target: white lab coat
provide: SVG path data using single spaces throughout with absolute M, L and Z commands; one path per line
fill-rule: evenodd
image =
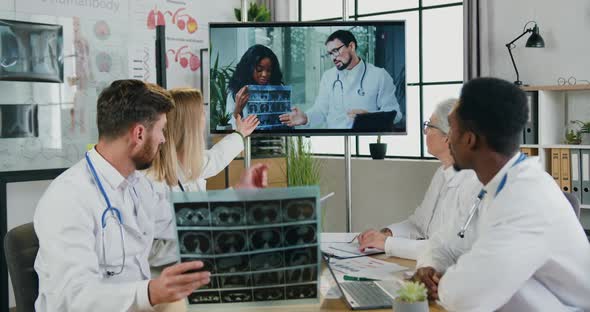
M 427 247 L 429 242 L 428 238 L 450 223 L 466 214 L 473 203 L 482 186 L 473 170 L 463 170 L 458 172 L 451 166 L 446 169 L 442 166 L 437 169 L 425 194 L 422 202 L 408 219 L 388 226 L 394 237 L 387 237 L 385 244 L 385 251 L 387 255 L 415 260 Z
M 39 295 L 35 303 L 36 311 L 152 311 L 148 296 L 148 284 L 150 277 L 150 268 L 148 257 L 154 238 L 176 240 L 171 207 L 167 199 L 157 195 L 153 184 L 140 172 L 135 172 L 126 179 L 94 149 L 88 153 L 113 207 L 119 208 L 122 215 L 125 251 L 125 264 L 122 274 L 106 277 L 105 267 L 114 266 L 112 270 L 117 271 L 122 263 L 122 251 L 119 227 L 114 223 L 110 223 L 105 232 L 106 239 L 107 263 L 103 263 L 103 242 L 101 216 L 107 205 L 93 178 L 85 159 L 77 163 L 54 180 L 39 201 L 34 217 L 34 226 L 40 245 L 34 267 L 39 277 Z M 165 255 L 170 263 L 177 259 L 177 253 Z
M 308 120 L 307 128 L 351 129 L 355 119 L 348 117 L 347 112 L 353 109 L 362 109 L 369 112 L 390 111 L 397 111 L 394 122 L 400 121 L 402 117 L 398 101 L 395 96 L 395 86 L 392 78 L 385 69 L 377 67 L 361 60 L 353 69 L 338 70 L 334 67 L 326 71 L 321 78 L 318 95 L 313 107 L 306 112 Z M 366 72 L 363 83 L 364 96 L 358 95 L 365 64 Z M 342 87 L 338 81 L 342 81 Z
M 206 179 L 216 175 L 229 165 L 234 158 L 244 149 L 244 142 L 241 136 L 235 132 L 226 136 L 211 148 L 205 152 L 203 166 L 201 174 L 196 180 L 187 180 L 181 168 L 177 168 L 178 177 L 183 187 L 186 192 L 197 192 L 206 191 Z M 175 241 L 156 239 L 153 243 L 149 258 L 150 264 L 154 266 L 161 266 L 169 263 L 170 258 L 166 256 L 176 251 L 177 246 Z M 180 186 L 169 187 L 165 182 L 159 181 L 153 181 L 158 196 L 165 198 L 169 198 L 171 192 L 181 192 Z
M 418 267 L 431 266 L 444 273 L 438 288 L 439 298 L 444 307 L 452 311 L 590 311 L 590 245 L 581 225 L 568 201 L 554 181 L 543 169 L 536 159 L 528 159 L 512 167 L 518 155 L 510 160 L 484 188 L 487 192 L 463 239 L 459 238 L 457 234 L 464 223 L 465 219 L 438 233 L 432 238 L 429 252 L 419 256 Z M 501 191 L 496 194 L 500 181 L 507 172 L 507 181 Z
M 244 143 L 242 138 L 238 133 L 233 133 L 226 136 L 210 149 L 205 151 L 203 166 L 200 177 L 193 181 L 186 180 L 185 175 L 181 168 L 178 168 L 177 173 L 186 192 L 202 191 L 206 191 L 206 179 L 216 175 L 229 165 L 233 159 L 234 159 L 244 150 Z M 171 191 L 179 192 L 181 191 L 180 186 L 174 186 Z

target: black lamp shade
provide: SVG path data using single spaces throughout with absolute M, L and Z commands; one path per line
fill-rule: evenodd
M 539 33 L 539 26 L 535 25 L 532 31 L 532 32 L 531 36 L 527 39 L 527 41 L 525 45 L 527 47 L 540 48 L 544 48 L 545 44 L 543 39 Z

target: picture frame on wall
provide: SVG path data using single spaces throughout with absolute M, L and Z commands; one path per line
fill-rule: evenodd
M 63 82 L 63 29 L 61 25 L 57 25 L 0 19 L 0 80 L 17 81 L 52 82 L 58 83 Z

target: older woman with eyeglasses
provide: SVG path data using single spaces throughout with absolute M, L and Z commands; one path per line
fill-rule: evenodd
M 457 171 L 453 168 L 454 160 L 448 145 L 448 137 L 449 125 L 447 117 L 457 101 L 456 99 L 448 99 L 438 104 L 429 120 L 423 123 L 423 133 L 426 137 L 426 143 L 428 152 L 437 158 L 442 164 L 436 171 L 421 203 L 412 214 L 404 221 L 392 224 L 378 231 L 373 229 L 365 231 L 359 235 L 358 239 L 361 250 L 368 248 L 376 248 L 385 251 L 387 255 L 415 260 L 428 246 L 428 239 L 435 233 L 443 228 L 445 224 L 451 224 L 453 220 L 466 214 L 482 186 L 472 170 Z

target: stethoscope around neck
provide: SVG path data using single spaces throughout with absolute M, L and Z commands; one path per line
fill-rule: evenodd
M 365 61 L 361 59 L 360 61 L 363 63 L 363 71 L 360 82 L 360 86 L 358 90 L 357 89 L 357 94 L 360 96 L 365 96 L 365 92 L 363 86 L 364 79 L 366 74 L 367 68 Z M 342 95 L 344 91 L 343 88 L 343 83 L 339 76 L 339 73 L 337 73 L 337 78 L 333 83 L 332 88 L 332 92 L 337 83 L 338 84 L 339 84 L 341 89 Z
M 486 194 L 486 190 L 482 189 L 479 193 L 476 199 L 469 212 L 468 218 L 457 234 L 460 238 L 464 238 L 467 230 L 471 222 L 473 217 L 478 209 L 481 202 Z M 506 183 L 507 179 L 507 172 L 502 178 L 497 188 L 495 196 L 497 196 L 504 187 Z M 521 153 L 517 160 L 511 167 L 512 168 L 526 159 L 526 155 Z
M 86 152 L 85 156 L 88 166 L 99 189 L 105 200 L 107 206 L 103 211 L 101 217 L 101 228 L 103 244 L 102 248 L 103 250 L 103 264 L 108 267 L 106 259 L 105 234 L 105 229 L 107 225 L 108 218 L 113 218 L 119 226 L 122 250 L 122 263 L 118 271 L 105 270 L 108 278 L 115 275 L 121 274 L 125 266 L 125 249 L 123 231 L 123 223 L 121 213 L 119 209 L 112 206 L 110 201 L 93 165 L 90 159 L 88 152 Z

